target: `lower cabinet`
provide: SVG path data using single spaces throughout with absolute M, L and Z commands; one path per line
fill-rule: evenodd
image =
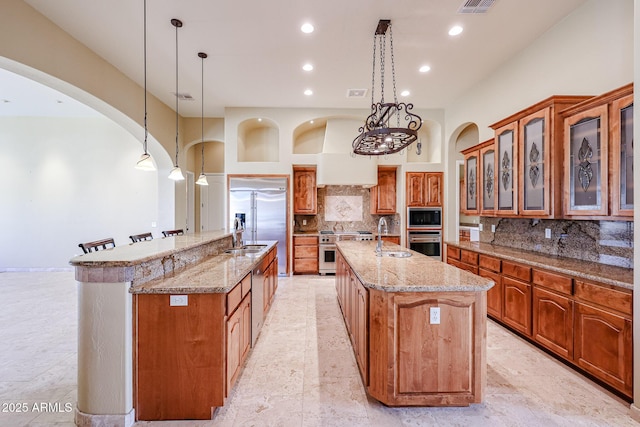
M 226 325 L 227 337 L 227 372 L 226 395 L 229 394 L 240 372 L 250 346 L 251 340 L 251 317 L 250 300 L 251 296 L 247 295 L 233 313 L 228 319 Z M 248 315 L 248 323 L 247 320 L 247 313 Z
M 319 270 L 319 240 L 318 236 L 293 236 L 293 253 L 294 257 L 293 264 L 293 274 L 318 274 Z
M 587 282 L 567 275 L 531 267 L 520 263 L 479 254 L 478 266 L 473 264 L 475 258 L 464 249 L 447 246 L 447 263 L 471 272 L 477 267 L 479 275 L 493 280 L 496 285 L 487 292 L 487 313 L 494 319 L 616 390 L 628 398 L 633 396 L 633 376 L 632 309 L 633 291 L 603 284 Z

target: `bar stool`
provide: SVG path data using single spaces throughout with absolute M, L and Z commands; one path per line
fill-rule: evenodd
M 152 233 L 148 232 L 146 233 L 145 233 L 134 235 L 129 236 L 129 237 L 132 241 L 134 243 L 142 241 L 151 240 L 153 239 Z
M 183 229 L 177 229 L 175 230 L 170 230 L 162 231 L 163 236 L 166 237 L 172 236 L 183 235 L 184 233 Z
M 86 255 L 88 253 L 106 249 L 115 247 L 114 238 L 108 238 L 106 239 L 83 243 L 81 243 L 78 245 L 83 251 Z

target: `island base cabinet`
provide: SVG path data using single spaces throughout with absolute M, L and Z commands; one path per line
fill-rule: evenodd
M 134 397 L 137 420 L 212 419 L 212 409 L 224 405 L 225 391 L 225 346 L 220 344 L 225 342 L 226 294 L 189 294 L 186 306 L 171 306 L 169 294 L 134 294 L 135 332 L 135 390 Z
M 467 406 L 472 403 L 482 402 L 486 376 L 486 292 L 390 293 L 369 289 L 369 394 L 388 406 Z M 440 324 L 430 323 L 430 308 L 440 308 Z
M 632 352 L 632 323 L 631 319 L 597 308 L 588 304 L 575 303 L 575 332 L 574 341 L 575 363 L 581 368 L 604 382 L 613 386 L 627 395 L 632 397 L 633 385 L 632 371 L 633 367 Z

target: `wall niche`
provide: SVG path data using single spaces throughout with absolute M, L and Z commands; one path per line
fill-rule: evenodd
M 279 162 L 279 129 L 276 123 L 271 120 L 263 118 L 254 118 L 243 121 L 238 125 L 237 158 L 237 162 Z
M 317 154 L 322 152 L 325 137 L 327 120 L 325 118 L 306 121 L 296 127 L 293 133 L 293 154 Z

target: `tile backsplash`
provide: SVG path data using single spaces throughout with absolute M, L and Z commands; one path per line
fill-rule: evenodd
M 633 237 L 634 227 L 633 222 L 621 221 L 567 220 L 554 220 L 481 217 L 480 219 L 483 229 L 480 233 L 480 242 L 545 253 L 546 254 L 587 260 L 599 263 L 629 268 L 633 268 Z M 551 238 L 545 238 L 545 229 L 550 229 Z M 492 232 L 492 226 L 495 226 L 495 232 Z
M 391 215 L 374 215 L 370 213 L 370 190 L 357 186 L 326 186 L 317 190 L 318 204 L 318 215 L 294 215 L 294 232 L 326 230 L 341 231 L 367 231 L 376 232 L 380 216 L 386 216 L 390 234 L 399 233 L 400 227 L 399 223 L 400 219 L 399 214 Z M 334 203 L 344 197 L 345 204 L 351 209 L 355 206 L 362 209 L 361 220 L 329 221 L 325 218 L 352 217 L 355 212 L 351 211 L 348 216 L 336 211 L 327 212 L 327 209 L 341 209 L 340 203 Z M 362 197 L 362 203 L 352 203 L 358 197 Z M 333 203 L 327 204 L 327 197 L 333 198 Z M 307 225 L 302 225 L 305 220 Z

